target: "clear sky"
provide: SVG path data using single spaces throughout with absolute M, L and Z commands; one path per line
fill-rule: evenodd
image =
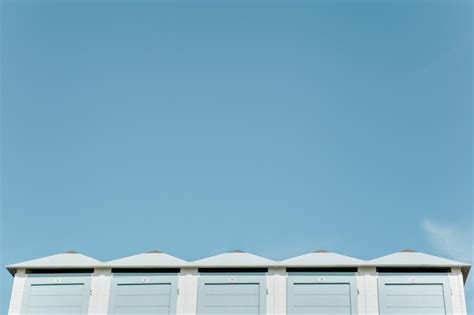
M 73 249 L 103 261 L 156 249 L 190 260 L 237 248 L 278 260 L 322 248 L 369 260 L 407 247 L 460 260 L 472 260 L 472 37 L 472 3 L 460 1 L 407 1 L 381 3 L 370 1 L 302 2 L 238 1 L 213 2 L 11 1 L 2 3 L 1 92 L 2 117 L 1 178 L 1 265 L 5 265 Z M 1 313 L 6 313 L 12 278 L 2 269 Z

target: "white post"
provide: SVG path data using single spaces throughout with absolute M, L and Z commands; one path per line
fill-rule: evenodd
M 26 273 L 25 269 L 18 269 L 15 274 L 13 284 L 10 303 L 8 315 L 21 315 L 21 309 L 24 293 L 26 282 Z
M 276 267 L 274 268 L 269 268 L 268 272 L 266 275 L 267 290 L 266 307 L 266 313 L 269 315 L 285 315 L 286 313 L 287 277 L 286 268 Z
M 197 311 L 197 301 L 198 279 L 199 276 L 197 268 L 182 268 L 178 276 L 178 291 L 179 293 L 177 299 L 177 314 L 188 315 L 195 315 Z
M 358 315 L 379 315 L 378 302 L 378 274 L 375 267 L 359 267 L 356 275 L 357 279 L 358 295 Z
M 91 294 L 89 302 L 89 309 L 88 314 L 93 315 L 106 315 L 108 310 L 109 298 L 111 284 L 112 278 L 112 273 L 110 268 L 97 268 L 91 276 Z
M 457 267 L 453 267 L 449 275 L 452 292 L 452 298 L 453 314 L 462 315 L 466 315 L 467 311 L 465 297 L 463 277 L 461 270 L 461 268 Z

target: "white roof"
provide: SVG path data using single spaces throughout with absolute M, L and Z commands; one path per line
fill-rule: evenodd
M 279 262 L 278 265 L 289 267 L 355 267 L 359 266 L 364 265 L 364 261 L 359 259 L 348 256 L 322 250 L 316 251 L 299 256 L 287 259 Z
M 7 266 L 7 269 L 11 272 L 18 269 L 27 269 L 50 268 L 62 269 L 85 268 L 89 268 L 100 267 L 102 263 L 95 259 L 73 251 L 62 253 L 45 257 L 27 261 Z
M 179 258 L 157 251 L 153 251 L 149 252 L 113 260 L 104 263 L 107 267 L 116 268 L 149 268 L 178 267 L 185 266 L 187 262 Z
M 190 263 L 189 265 L 193 267 L 265 267 L 272 266 L 276 263 L 269 259 L 263 257 L 248 253 L 243 252 L 239 250 L 233 251 L 221 254 L 198 260 Z
M 410 250 L 406 250 L 367 261 L 335 253 L 324 251 L 318 251 L 291 258 L 278 262 L 259 256 L 237 250 L 205 258 L 191 262 L 157 251 L 140 254 L 118 259 L 103 263 L 93 258 L 74 252 L 67 252 L 6 266 L 13 275 L 17 269 L 56 269 L 113 268 L 179 268 L 183 267 L 206 268 L 257 268 L 280 267 L 304 267 L 308 268 L 315 267 L 391 267 L 397 268 L 410 267 L 416 268 L 431 267 L 460 267 L 466 279 L 470 269 L 470 264 L 456 261 Z
M 470 267 L 470 264 L 465 263 L 452 260 L 411 250 L 402 250 L 402 251 L 391 254 L 374 259 L 367 262 L 368 265 L 380 267 Z

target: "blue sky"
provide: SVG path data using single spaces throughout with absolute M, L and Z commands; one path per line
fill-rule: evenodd
M 156 248 L 185 259 L 195 259 L 237 248 L 277 260 L 323 248 L 366 259 L 384 255 L 407 247 L 470 262 L 472 250 L 472 3 L 460 1 L 334 2 L 317 1 L 293 2 L 246 1 L 206 2 L 57 2 L 11 1 L 2 3 L 2 44 L 1 261 L 3 265 L 74 249 L 103 261 Z M 7 271 L 2 271 L 1 312 L 5 313 L 12 281 Z

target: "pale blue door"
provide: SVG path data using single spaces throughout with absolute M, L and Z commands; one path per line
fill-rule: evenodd
M 300 314 L 327 315 L 335 314 L 352 315 L 357 315 L 357 291 L 355 273 L 289 273 L 287 283 L 287 315 Z
M 433 315 L 443 315 L 452 314 L 451 298 L 449 280 L 447 274 L 381 274 L 379 277 L 379 302 L 381 315 L 416 315 L 420 314 Z
M 51 314 L 69 314 L 80 315 L 88 313 L 88 305 L 90 293 L 90 275 L 78 274 L 34 274 L 27 277 L 26 282 L 24 297 L 22 305 L 22 314 L 48 315 Z
M 198 315 L 216 314 L 223 315 L 242 314 L 249 315 L 261 315 L 265 314 L 266 295 L 265 274 L 252 275 L 232 274 L 219 274 L 201 275 L 199 279 L 198 294 Z
M 170 315 L 176 314 L 177 290 L 177 275 L 139 274 L 121 274 L 113 276 L 110 293 L 109 314 Z

